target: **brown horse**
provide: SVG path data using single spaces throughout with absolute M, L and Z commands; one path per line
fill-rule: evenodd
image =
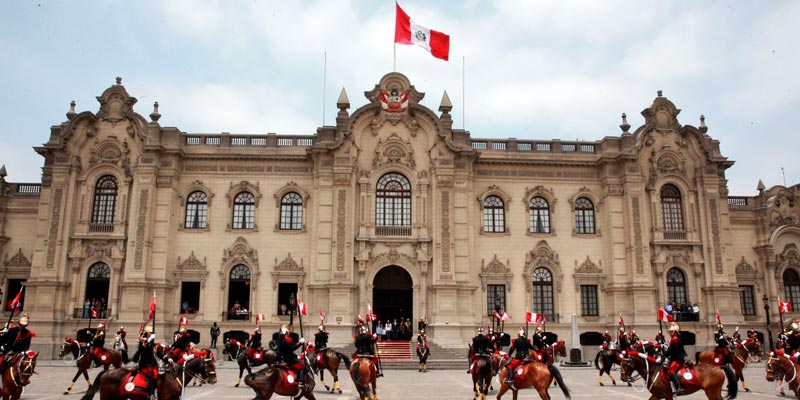
M 734 372 L 728 367 L 721 368 L 704 363 L 693 365 L 689 363 L 679 370 L 682 377 L 681 382 L 683 389 L 682 395 L 687 395 L 700 390 L 704 391 L 709 400 L 722 400 L 722 388 L 727 376 L 728 381 L 728 394 L 727 399 L 736 399 L 738 387 Z M 666 370 L 652 357 L 633 351 L 627 351 L 621 362 L 621 380 L 628 382 L 634 381 L 631 375 L 634 371 L 645 379 L 646 386 L 651 394 L 650 400 L 663 399 L 672 400 L 673 396 L 670 380 L 666 375 Z
M 430 354 L 430 349 L 427 342 L 427 338 L 421 336 L 418 338 L 422 341 L 417 343 L 416 351 L 419 361 L 419 367 L 418 372 L 427 372 L 427 360 Z
M 771 354 L 766 364 L 766 380 L 770 382 L 777 380 L 787 382 L 790 390 L 792 391 L 797 399 L 800 399 L 800 384 L 797 377 L 800 372 L 800 365 L 796 365 L 784 356 L 782 351 L 777 351 Z M 780 384 L 780 393 L 783 397 L 785 394 L 784 387 L 786 383 Z
M 489 354 L 480 354 L 476 356 L 475 365 L 472 370 L 473 394 L 473 400 L 480 396 L 480 400 L 485 400 L 487 396 L 491 383 L 492 378 L 494 374 L 494 370 L 492 366 L 492 361 Z
M 235 387 L 239 387 L 241 382 L 244 370 L 247 369 L 249 375 L 252 373 L 251 367 L 257 367 L 263 365 L 273 365 L 277 360 L 277 354 L 272 350 L 266 350 L 262 352 L 263 356 L 255 360 L 248 360 L 246 352 L 246 346 L 235 339 L 227 339 L 223 348 L 223 354 L 229 355 L 236 360 L 239 368 L 239 375 Z
M 245 376 L 244 383 L 252 388 L 256 393 L 256 397 L 252 400 L 268 400 L 275 394 L 283 396 L 287 396 L 298 399 L 304 396 L 310 400 L 316 400 L 313 394 L 314 382 L 314 375 L 311 373 L 305 373 L 304 380 L 305 389 L 301 391 L 294 380 L 295 376 L 294 373 L 289 373 L 288 369 L 273 364 L 273 365 Z
M 555 363 L 558 359 L 558 357 L 566 357 L 567 353 L 566 352 L 566 346 L 564 340 L 558 340 L 558 341 L 548 346 L 547 345 L 547 349 L 548 355 L 547 364 L 551 365 Z
M 206 357 L 198 357 L 187 361 L 183 364 L 166 368 L 164 374 L 159 375 L 156 388 L 157 398 L 161 400 L 180 400 L 183 393 L 183 387 L 193 379 L 212 384 L 217 382 L 214 356 L 210 355 Z M 118 368 L 118 369 L 101 371 L 90 388 L 80 400 L 91 400 L 98 391 L 100 395 L 100 400 L 118 400 L 122 399 L 143 400 L 148 400 L 146 396 L 142 395 L 127 394 L 123 396 L 120 395 L 120 389 L 129 373 L 137 371 L 136 369 Z
M 376 381 L 377 369 L 372 357 L 361 355 L 350 364 L 350 372 L 351 378 L 355 385 L 358 393 L 361 400 L 378 400 L 376 388 Z
M 9 355 L 5 357 L 14 357 L 9 363 L 2 375 L 2 388 L 0 388 L 0 396 L 4 400 L 17 400 L 21 397 L 24 387 L 30 383 L 30 378 L 35 373 L 36 359 L 39 354 L 32 351 L 27 351 L 13 356 Z
M 306 357 L 312 370 L 316 374 L 318 371 L 322 383 L 326 390 L 332 392 L 337 391 L 340 395 L 342 392 L 339 381 L 338 372 L 340 365 L 350 365 L 350 359 L 344 354 L 329 348 L 324 349 L 319 352 L 315 352 L 310 346 L 306 353 Z M 329 387 L 324 378 L 324 371 L 327 369 L 334 378 L 333 387 Z
M 743 389 L 747 392 L 751 392 L 747 386 L 742 371 L 751 358 L 761 353 L 761 346 L 758 340 L 754 338 L 749 338 L 744 341 L 737 344 L 735 352 L 731 353 L 729 365 L 732 367 L 737 378 L 742 384 Z M 704 351 L 695 353 L 695 361 L 717 366 L 722 366 L 724 362 L 714 349 Z
M 63 357 L 70 353 L 75 360 L 75 364 L 78 369 L 69 386 L 63 393 L 64 395 L 69 394 L 79 376 L 83 375 L 86 380 L 90 388 L 92 384 L 89 378 L 88 372 L 93 366 L 91 350 L 88 344 L 82 344 L 72 337 L 68 337 L 62 342 L 59 353 L 59 357 Z M 128 363 L 129 361 L 127 352 L 122 352 L 109 349 L 105 360 L 99 360 L 104 370 L 108 370 L 111 365 L 118 368 L 124 363 Z
M 571 398 L 570 393 L 564 382 L 560 372 L 557 367 L 539 361 L 535 361 L 525 364 L 519 365 L 512 371 L 513 375 L 513 383 L 509 385 L 505 383 L 508 372 L 507 369 L 503 369 L 500 374 L 500 378 L 501 386 L 496 398 L 498 400 L 510 389 L 512 392 L 513 400 L 517 400 L 519 389 L 532 388 L 537 391 L 541 399 L 550 399 L 548 390 L 554 378 L 567 400 Z

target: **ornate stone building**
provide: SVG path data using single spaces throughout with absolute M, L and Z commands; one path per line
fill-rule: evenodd
M 620 315 L 648 338 L 657 330 L 656 310 L 669 300 L 699 305 L 699 322 L 684 322 L 684 329 L 695 333 L 699 344 L 709 343 L 715 309 L 726 322 L 766 327 L 763 297 L 768 296 L 772 321 L 777 320 L 778 298 L 800 301 L 800 186 L 760 188 L 756 197 L 730 197 L 724 173 L 734 163 L 723 157 L 700 117 L 700 127 L 679 124 L 676 105 L 660 94 L 642 113 L 645 123 L 632 132 L 623 115 L 622 134 L 592 142 L 522 139 L 474 139 L 469 132 L 452 128 L 451 104 L 445 92 L 437 113 L 419 104 L 423 96 L 402 73 L 389 73 L 365 95 L 368 103 L 352 112 L 346 91 L 339 96 L 336 123 L 307 136 L 275 135 L 197 134 L 159 125 L 158 103 L 148 119 L 134 111 L 135 100 L 118 81 L 99 96 L 97 113 L 68 111 L 66 122 L 51 127 L 49 140 L 35 151 L 45 159 L 41 184 L 8 183 L 0 170 L 0 276 L 7 301 L 25 284 L 24 311 L 31 314 L 37 349 L 52 353 L 61 338 L 86 325 L 85 316 L 96 303 L 104 317 L 135 328 L 145 317 L 154 292 L 157 296 L 159 329 L 174 330 L 181 312 L 188 314 L 191 326 L 205 336 L 212 321 L 221 321 L 223 330 L 251 330 L 255 314 L 264 314 L 266 330 L 290 319 L 286 312 L 292 292 L 311 310 L 304 322 L 316 326 L 320 309 L 326 314 L 334 345 L 350 341 L 353 320 L 372 305 L 379 319 L 428 317 L 431 338 L 442 345 L 463 345 L 480 325 L 488 325 L 495 305 L 509 314 L 508 325 L 523 325 L 527 310 L 546 315 L 548 330 L 567 338 L 573 313 L 584 332 L 615 328 Z

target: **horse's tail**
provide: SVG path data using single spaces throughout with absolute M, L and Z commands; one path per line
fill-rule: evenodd
M 97 392 L 99 389 L 101 379 L 105 372 L 107 372 L 106 370 L 102 370 L 97 376 L 92 384 L 89 388 L 86 393 L 81 399 L 82 400 L 91 400 Z
M 353 380 L 358 389 L 360 393 L 370 396 L 371 390 L 369 384 L 365 384 L 361 382 L 360 369 L 361 363 L 356 360 L 355 365 L 352 366 L 353 370 Z
M 336 351 L 335 354 L 344 362 L 344 366 L 345 365 L 349 368 L 351 361 L 346 355 L 340 352 Z
M 548 368 L 551 374 L 555 379 L 562 391 L 564 395 L 567 399 L 571 399 L 569 390 L 566 386 L 564 382 L 561 374 L 557 367 L 548 364 Z
M 727 378 L 728 384 L 728 395 L 725 399 L 734 399 L 737 397 L 738 387 L 738 381 L 735 374 L 729 366 L 726 366 L 722 368 Z
M 599 365 L 599 360 L 603 353 L 602 351 L 599 351 L 596 356 L 594 360 L 594 364 L 595 368 L 599 370 L 601 369 Z

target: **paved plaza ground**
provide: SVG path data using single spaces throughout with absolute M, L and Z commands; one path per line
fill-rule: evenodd
M 470 377 L 462 370 L 431 370 L 427 373 L 419 373 L 415 370 L 387 370 L 384 378 L 378 379 L 378 395 L 381 400 L 404 399 L 429 399 L 446 400 L 451 399 L 466 400 L 472 398 Z M 78 400 L 85 392 L 85 383 L 81 381 L 77 382 L 72 394 L 65 396 L 61 394 L 66 388 L 76 370 L 73 366 L 67 365 L 61 361 L 47 361 L 37 364 L 37 373 L 23 395 L 23 399 L 43 400 L 47 399 Z M 648 395 L 626 386 L 610 386 L 610 382 L 606 376 L 605 381 L 608 386 L 601 387 L 596 383 L 597 371 L 589 368 L 560 368 L 574 399 L 598 398 L 603 399 L 647 399 Z M 219 382 L 214 386 L 188 387 L 185 399 L 250 399 L 254 397 L 254 391 L 243 384 L 237 389 L 234 385 L 238 371 L 230 361 L 218 366 Z M 765 370 L 763 363 L 752 364 L 745 371 L 745 377 L 753 393 L 740 393 L 739 399 L 781 398 L 775 392 L 776 385 L 764 380 Z M 342 379 L 343 395 L 326 394 L 321 384 L 317 384 L 315 394 L 318 399 L 356 399 L 353 383 L 346 374 Z M 538 399 L 536 393 L 530 390 L 520 392 L 519 399 Z M 551 388 L 550 393 L 554 399 L 564 399 L 563 393 L 557 388 Z M 706 398 L 702 394 L 697 393 L 681 398 L 694 399 Z M 497 396 L 495 391 L 490 393 L 489 398 L 493 399 Z M 95 369 L 91 375 L 93 380 L 99 370 Z M 511 393 L 507 393 L 503 398 L 512 399 Z M 273 399 L 288 398 L 273 395 Z M 619 372 L 615 370 L 614 374 L 618 380 Z M 326 375 L 326 381 L 330 381 L 330 377 Z

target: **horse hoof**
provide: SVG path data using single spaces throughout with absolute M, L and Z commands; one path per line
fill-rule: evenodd
M 630 388 L 632 385 L 629 381 L 627 384 Z
M 61 394 L 66 395 L 70 394 L 69 393 L 69 391 L 65 391 Z
M 746 388 L 745 390 L 746 392 L 750 392 L 752 391 L 748 388 Z
M 338 389 L 338 394 L 342 394 L 342 390 L 340 389 Z
M 238 383 L 234 385 L 236 386 L 234 387 L 239 387 L 239 383 Z
M 599 382 L 600 387 L 601 386 L 603 386 L 605 385 L 601 382 Z
M 615 387 L 616 385 L 616 381 L 612 381 L 612 383 Z

